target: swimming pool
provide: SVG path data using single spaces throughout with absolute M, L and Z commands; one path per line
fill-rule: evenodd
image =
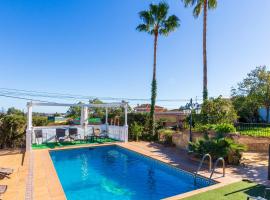
M 151 158 L 149 158 L 140 154 L 115 145 L 105 146 L 74 149 L 50 151 L 50 154 L 66 196 L 68 200 L 79 200 L 83 199 L 94 200 L 134 200 L 154 200 L 161 199 L 208 186 L 215 183 L 203 178 L 198 177 L 196 186 L 194 186 L 194 176 L 190 173 L 176 168 Z

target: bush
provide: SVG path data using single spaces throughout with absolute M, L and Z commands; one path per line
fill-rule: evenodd
M 139 125 L 137 122 L 133 122 L 131 125 L 130 130 L 132 131 L 133 135 L 134 136 L 136 141 L 137 141 L 140 139 L 138 138 L 142 136 L 143 126 Z
M 214 128 L 215 132 L 220 133 L 235 133 L 236 131 L 235 127 L 231 124 L 228 124 L 224 123 L 222 124 L 218 124 L 214 126 Z
M 173 145 L 172 138 L 172 134 L 173 136 L 174 131 L 170 129 L 160 129 L 159 131 L 158 129 L 159 140 L 161 141 L 166 145 Z
M 236 128 L 231 124 L 224 123 L 220 124 L 197 124 L 195 128 L 194 129 L 195 131 L 203 133 L 206 136 L 204 137 L 208 137 L 208 134 L 211 130 L 216 132 L 217 134 L 216 138 L 220 138 L 224 137 L 224 134 L 227 133 L 234 133 L 236 132 Z
M 148 113 L 128 113 L 128 118 L 129 134 L 129 138 L 135 138 L 135 136 L 132 129 L 131 130 L 131 125 L 135 122 L 140 125 L 143 126 L 143 129 L 141 137 L 142 140 L 151 141 L 153 140 L 153 135 L 151 134 L 150 123 L 150 114 Z
M 11 114 L 13 115 L 7 115 L 3 116 L 0 120 L 0 148 L 9 148 L 21 146 L 24 142 L 24 138 L 26 125 L 26 119 L 24 116 L 20 115 L 15 115 Z
M 34 127 L 35 126 L 47 126 L 48 125 L 48 121 L 47 117 L 43 116 L 33 116 L 33 123 L 32 121 Z
M 193 120 L 193 125 L 197 125 L 198 123 L 205 124 L 216 124 L 227 123 L 231 124 L 235 122 L 238 118 L 236 110 L 235 110 L 231 100 L 222 98 L 222 96 L 217 97 L 219 98 L 209 98 L 211 99 L 205 101 L 202 105 L 201 112 L 201 113 L 196 115 L 194 111 L 192 116 Z
M 190 150 L 194 152 L 197 156 L 203 156 L 203 155 L 208 153 L 212 156 L 213 160 L 215 160 L 220 157 L 223 157 L 228 164 L 239 164 L 240 160 L 242 156 L 242 152 L 246 150 L 246 146 L 235 143 L 232 139 L 224 138 L 212 138 L 214 139 L 201 140 L 194 142 L 190 143 Z

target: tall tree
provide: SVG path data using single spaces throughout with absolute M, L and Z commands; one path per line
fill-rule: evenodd
M 187 8 L 189 6 L 194 6 L 193 13 L 194 17 L 197 18 L 198 18 L 202 11 L 203 9 L 203 100 L 207 100 L 208 98 L 208 89 L 207 82 L 208 84 L 207 69 L 207 15 L 208 9 L 215 9 L 217 6 L 217 0 L 182 0 Z
M 266 117 L 265 121 L 269 123 L 270 101 L 270 71 L 267 71 L 266 66 L 259 66 L 261 67 L 257 67 L 249 73 L 248 74 L 246 78 L 244 78 L 242 82 L 238 83 L 238 84 L 237 88 L 233 88 L 232 91 L 232 95 L 234 98 L 238 97 L 247 97 L 248 100 L 252 102 L 252 104 L 248 106 L 253 106 L 255 109 L 260 107 L 264 107 L 266 110 Z
M 173 31 L 178 27 L 180 26 L 180 21 L 177 16 L 174 15 L 168 16 L 168 12 L 169 8 L 168 4 L 164 2 L 160 2 L 159 4 L 150 4 L 149 6 L 149 10 L 139 12 L 140 19 L 144 22 L 143 23 L 138 25 L 136 29 L 141 32 L 145 32 L 149 34 L 154 36 L 154 55 L 153 70 L 153 74 L 151 88 L 151 109 L 150 113 L 151 117 L 151 125 L 152 133 L 154 136 L 155 132 L 155 120 L 154 116 L 156 99 L 157 93 L 156 67 L 156 56 L 157 48 L 158 36 L 161 35 L 168 36 L 169 33 Z

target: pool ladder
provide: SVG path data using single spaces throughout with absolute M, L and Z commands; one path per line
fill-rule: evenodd
M 218 162 L 222 161 L 223 167 L 223 178 L 225 175 L 225 162 L 223 158 L 221 157 L 217 159 L 212 170 L 212 158 L 210 154 L 205 154 L 202 158 L 199 165 L 197 170 L 194 176 L 194 185 L 196 185 L 196 180 L 198 179 L 196 179 L 201 168 L 204 162 L 207 157 L 209 158 L 209 172 L 211 172 L 211 174 L 209 178 L 209 180 L 211 180 L 217 166 Z

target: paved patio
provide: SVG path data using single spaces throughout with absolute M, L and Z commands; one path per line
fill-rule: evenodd
M 229 177 L 244 179 L 248 179 L 255 182 L 267 185 L 270 185 L 270 181 L 267 180 L 268 166 L 268 157 L 267 153 L 245 152 L 240 166 L 226 166 L 226 175 L 231 176 Z M 191 172 L 195 172 L 198 166 L 198 162 L 191 160 L 188 155 L 186 151 L 172 147 L 165 147 L 162 145 L 156 143 L 142 142 L 130 142 L 126 144 L 136 149 L 141 149 L 146 152 L 148 152 L 153 157 L 158 157 L 168 161 L 171 164 Z M 221 174 L 222 171 L 220 167 L 217 171 Z M 206 175 L 208 173 L 205 171 L 202 172 Z M 218 176 L 217 174 L 214 178 Z
M 1 150 L 0 153 L 0 166 L 2 167 L 6 167 L 14 169 L 14 172 L 7 178 L 0 179 L 0 184 L 3 185 L 8 185 L 8 189 L 4 195 L 0 197 L 0 199 L 9 200 L 18 200 L 25 199 L 26 178 L 28 173 L 28 162 L 25 162 L 29 159 L 27 153 L 26 155 L 20 150 Z

